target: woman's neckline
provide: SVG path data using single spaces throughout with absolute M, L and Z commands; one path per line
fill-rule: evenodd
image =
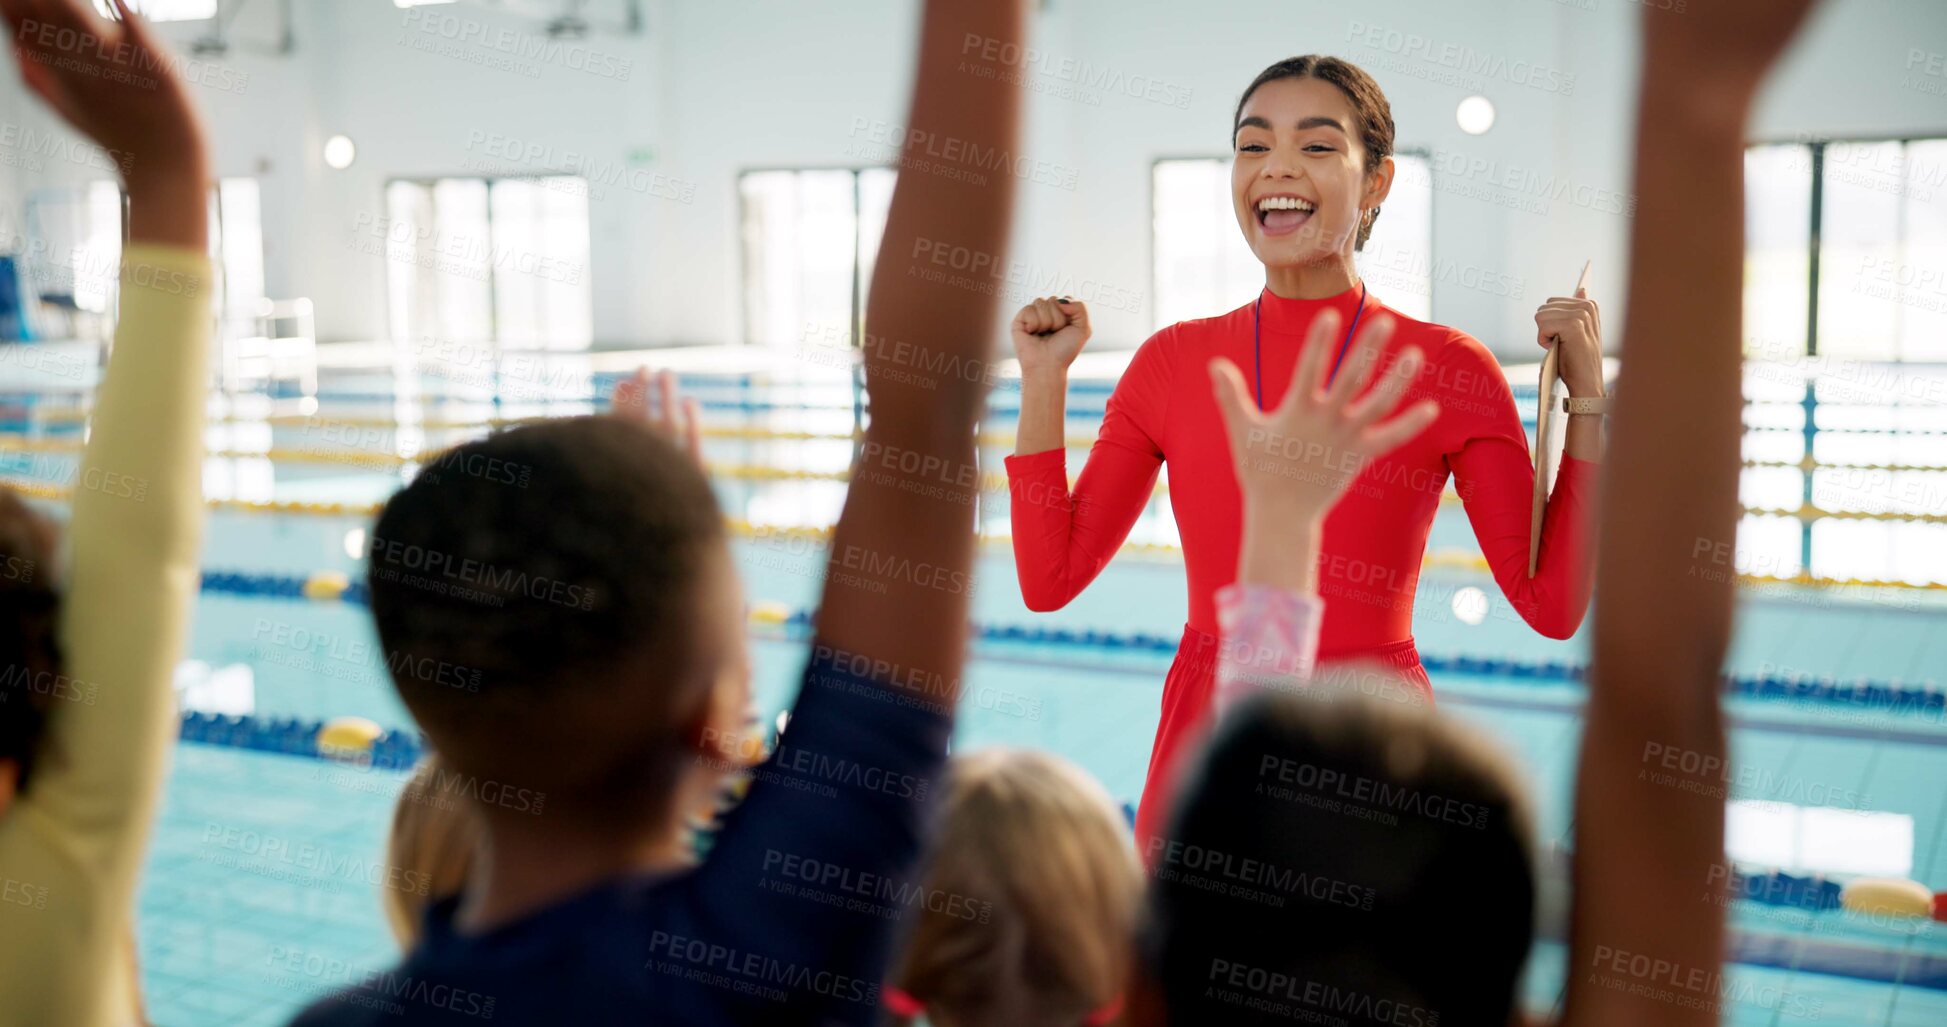
M 1277 295 L 1266 285 L 1254 305 L 1263 330 L 1284 333 L 1302 333 L 1308 329 L 1313 317 L 1327 308 L 1339 310 L 1343 323 L 1348 323 L 1364 299 L 1365 314 L 1370 315 L 1378 306 L 1378 299 L 1369 295 L 1363 282 L 1355 281 L 1348 289 L 1328 297 L 1295 299 Z
M 1359 289 L 1363 279 L 1351 260 L 1328 268 L 1322 265 L 1309 268 L 1265 268 L 1265 290 L 1282 299 L 1299 301 L 1328 299 L 1345 291 Z M 1323 295 L 1304 295 L 1307 289 L 1330 288 L 1335 279 L 1345 282 L 1343 289 Z M 1288 295 L 1277 290 L 1279 285 L 1292 286 L 1297 295 Z

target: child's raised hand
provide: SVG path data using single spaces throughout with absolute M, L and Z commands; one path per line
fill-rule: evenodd
M 1390 317 L 1377 318 L 1361 334 L 1354 354 L 1328 387 L 1325 383 L 1325 367 L 1339 324 L 1339 314 L 1329 310 L 1315 319 L 1286 397 L 1274 411 L 1258 411 L 1241 372 L 1229 359 L 1217 358 L 1210 365 L 1217 402 L 1225 422 L 1238 479 L 1247 507 L 1311 521 L 1323 518 L 1365 464 L 1415 437 L 1435 420 L 1440 409 L 1434 400 L 1423 400 L 1390 420 L 1380 421 L 1395 410 L 1422 365 L 1422 355 L 1415 346 L 1404 349 L 1373 388 L 1366 390 L 1394 324 Z
M 0 0 L 25 83 L 73 126 L 125 162 L 131 176 L 160 175 L 163 164 L 179 161 L 186 151 L 199 148 L 203 129 L 175 68 L 177 62 L 140 18 L 131 13 L 125 0 L 110 0 L 121 21 L 107 21 L 93 14 L 86 0 Z
M 615 416 L 641 421 L 686 451 L 699 467 L 704 466 L 701 448 L 699 408 L 695 398 L 679 396 L 674 373 L 664 369 L 652 377 L 647 368 L 639 368 L 633 376 L 618 383 L 612 395 L 612 412 Z
M 203 248 L 208 231 L 201 196 L 209 188 L 203 127 L 177 70 L 177 61 L 123 0 L 111 0 L 120 21 L 107 21 L 94 15 L 87 0 L 0 0 L 23 80 L 29 88 L 75 128 L 105 149 L 121 170 L 132 202 L 131 238 Z

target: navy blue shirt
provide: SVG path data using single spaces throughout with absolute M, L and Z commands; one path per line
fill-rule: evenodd
M 397 968 L 345 968 L 348 987 L 305 1010 L 292 1027 L 459 1024 L 872 1024 L 879 1020 L 879 992 L 904 915 L 929 900 L 918 875 L 928 814 L 944 763 L 952 719 L 940 698 L 881 684 L 837 665 L 823 646 L 817 647 L 778 751 L 756 770 L 746 800 L 728 815 L 707 859 L 693 870 L 613 880 L 484 934 L 460 934 L 453 925 L 456 899 L 432 907 L 421 944 Z

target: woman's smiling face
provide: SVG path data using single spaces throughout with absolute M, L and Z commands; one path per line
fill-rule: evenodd
M 1330 82 L 1308 76 L 1269 81 L 1255 90 L 1243 106 L 1234 138 L 1233 201 L 1239 224 L 1255 256 L 1268 267 L 1306 266 L 1350 254 L 1366 209 L 1382 203 L 1390 184 L 1393 168 L 1390 157 L 1368 175 L 1365 167 L 1366 153 L 1360 138 L 1360 123 L 1346 94 Z

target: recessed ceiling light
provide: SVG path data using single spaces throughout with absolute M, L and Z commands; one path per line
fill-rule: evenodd
M 1456 110 L 1456 121 L 1463 132 L 1472 135 L 1481 135 L 1490 130 L 1495 122 L 1496 113 L 1493 103 L 1484 96 L 1475 95 L 1467 97 L 1460 102 Z
M 357 151 L 354 142 L 347 136 L 341 134 L 330 137 L 324 144 L 323 157 L 327 165 L 334 169 L 341 170 L 348 168 L 355 162 Z

